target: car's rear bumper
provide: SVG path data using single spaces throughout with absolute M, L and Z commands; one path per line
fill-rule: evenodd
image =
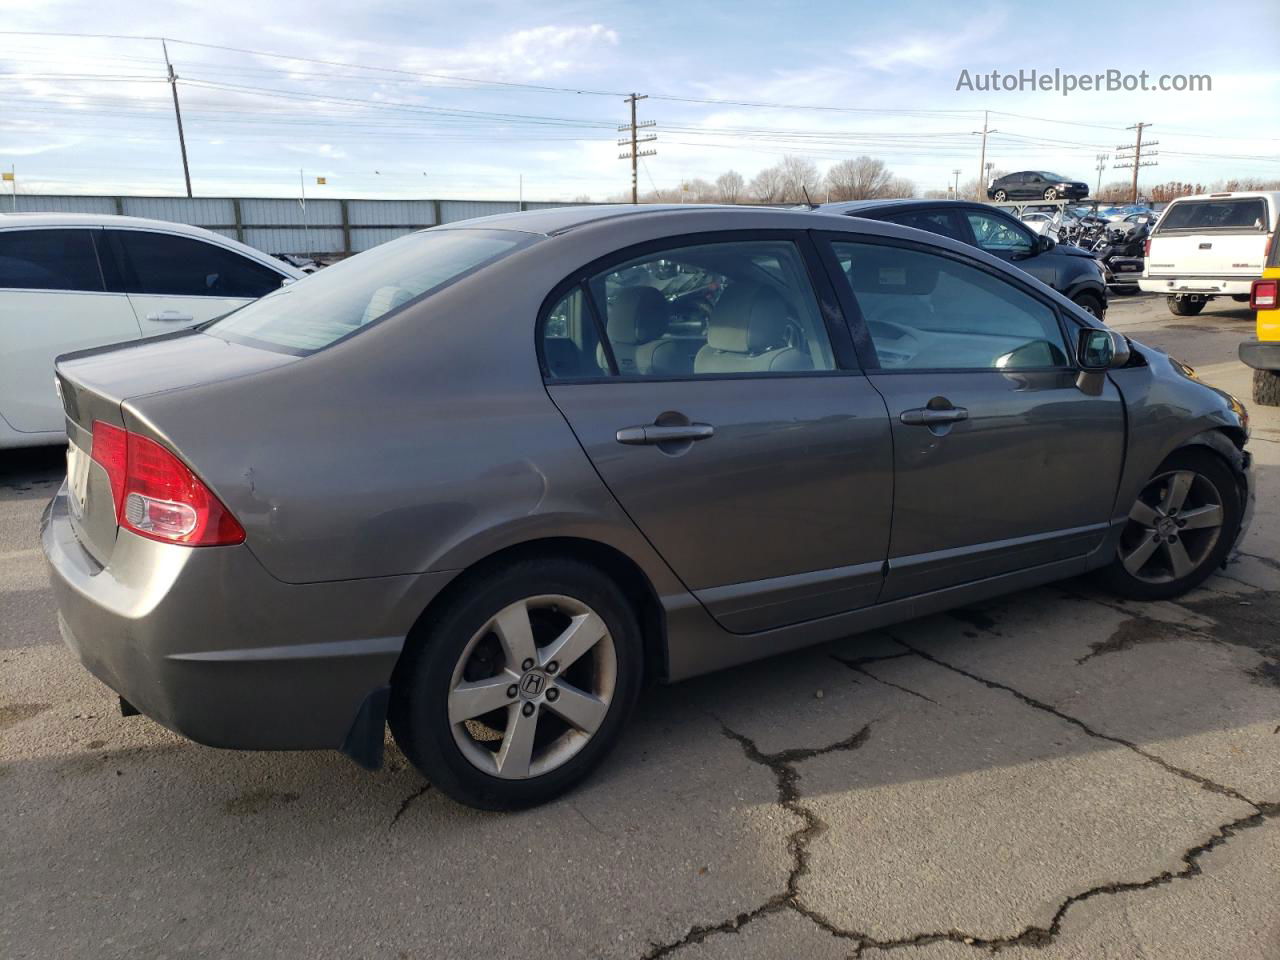
M 253 749 L 344 748 L 354 727 L 367 722 L 361 707 L 386 688 L 421 597 L 422 578 L 391 577 L 317 584 L 286 584 L 272 577 L 245 546 L 194 548 L 158 543 L 121 531 L 108 568 L 101 567 L 81 546 L 71 525 L 65 484 L 44 512 L 41 531 L 64 640 L 88 670 L 144 714 L 192 740 L 212 746 Z M 382 732 L 379 716 L 376 734 L 380 745 Z
M 1186 294 L 1217 295 L 1249 295 L 1253 278 L 1217 277 L 1172 277 L 1164 276 L 1148 277 L 1144 276 L 1139 281 L 1140 288 L 1145 292 L 1160 293 L 1168 295 Z
M 1241 361 L 1251 368 L 1262 370 L 1280 371 L 1280 341 L 1269 342 L 1253 340 L 1240 343 L 1238 350 L 1238 354 Z

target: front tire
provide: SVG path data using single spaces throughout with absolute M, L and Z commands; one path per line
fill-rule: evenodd
M 1178 316 L 1194 316 L 1200 314 L 1207 302 L 1204 298 L 1194 299 L 1186 297 L 1169 296 L 1166 301 L 1170 312 Z
M 1269 370 L 1253 370 L 1253 401 L 1259 404 L 1269 406 L 1280 406 L 1280 373 Z
M 1089 292 L 1083 292 L 1078 294 L 1073 298 L 1073 302 L 1079 306 L 1092 316 L 1100 320 L 1105 319 L 1105 308 L 1100 297 L 1093 293 Z
M 1143 488 L 1132 508 L 1114 559 L 1097 574 L 1104 585 L 1119 596 L 1139 600 L 1165 600 L 1181 596 L 1202 582 L 1225 561 L 1238 533 L 1242 515 L 1241 495 L 1233 472 L 1219 456 L 1205 449 L 1185 448 L 1170 455 Z
M 1047 201 L 1053 201 L 1057 199 L 1057 192 L 1055 188 L 1047 188 L 1043 194 L 1043 199 Z
M 435 786 L 463 804 L 483 809 L 508 810 L 530 807 L 558 797 L 582 780 L 614 746 L 639 694 L 643 672 L 643 648 L 635 615 L 616 584 L 595 568 L 568 558 L 539 558 L 502 567 L 467 585 L 409 645 L 393 676 L 389 722 L 397 743 L 414 766 Z

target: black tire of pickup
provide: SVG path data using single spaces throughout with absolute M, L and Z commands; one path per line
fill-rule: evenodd
M 1178 316 L 1194 316 L 1199 314 L 1203 309 L 1207 301 L 1203 298 L 1195 300 L 1173 296 L 1169 296 L 1166 301 L 1170 312 Z
M 1280 373 L 1269 370 L 1253 370 L 1253 401 L 1258 404 L 1266 406 L 1280 406 Z

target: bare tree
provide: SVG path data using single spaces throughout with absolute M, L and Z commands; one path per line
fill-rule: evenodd
M 909 198 L 914 196 L 916 191 L 915 183 L 911 180 L 903 177 L 893 176 L 890 181 L 883 196 L 894 198 Z
M 793 155 L 784 156 L 780 165 L 783 193 L 780 199 L 798 202 L 802 202 L 818 193 L 821 181 L 821 177 L 817 165 L 810 159 Z
M 759 203 L 775 203 L 780 201 L 784 198 L 785 190 L 785 179 L 781 164 L 762 169 L 752 179 L 748 188 L 752 197 Z
M 730 170 L 718 176 L 715 182 L 716 194 L 716 200 L 721 203 L 733 204 L 740 202 L 745 192 L 745 181 L 741 174 L 734 170 Z
M 893 179 L 893 175 L 881 160 L 864 155 L 836 163 L 827 171 L 827 185 L 833 200 L 873 199 L 888 196 Z

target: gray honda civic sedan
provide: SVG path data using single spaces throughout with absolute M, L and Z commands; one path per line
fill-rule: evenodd
M 323 271 L 192 332 L 62 357 L 56 365 L 69 439 L 67 480 L 45 513 L 42 532 L 65 640 L 87 668 L 136 710 L 205 745 L 252 749 L 337 748 L 369 768 L 381 763 L 385 724 L 423 776 L 464 804 L 513 809 L 549 800 L 580 780 L 614 745 L 646 679 L 674 680 L 1092 570 L 1122 596 L 1165 599 L 1189 590 L 1225 560 L 1247 522 L 1253 492 L 1245 408 L 1166 355 L 1121 337 L 1030 276 L 970 246 L 898 225 L 807 212 L 723 207 L 591 207 L 506 215 L 413 233 Z

